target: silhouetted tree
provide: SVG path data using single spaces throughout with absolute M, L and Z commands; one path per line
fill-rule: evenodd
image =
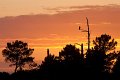
M 119 51 L 116 57 L 116 62 L 114 64 L 112 71 L 113 76 L 113 80 L 120 80 L 120 51 Z
M 93 40 L 93 44 L 96 45 L 94 47 L 94 51 L 96 51 L 101 54 L 97 54 L 99 55 L 99 58 L 98 59 L 102 61 L 100 61 L 101 65 L 101 66 L 104 65 L 109 65 L 107 64 L 109 60 L 110 62 L 114 57 L 113 58 L 114 55 L 113 54 L 109 54 L 111 50 L 112 51 L 115 50 L 117 44 L 116 40 L 115 42 L 113 38 L 112 40 L 111 37 L 112 36 L 105 34 L 101 35 L 100 37 L 96 37 L 96 40 Z M 105 63 L 106 61 L 107 59 L 108 60 L 107 63 Z M 102 63 L 103 61 L 103 64 Z M 106 59 L 106 60 L 105 60 L 105 59 Z
M 44 62 L 43 60 L 42 63 L 40 66 L 40 70 L 42 73 L 42 75 L 43 79 L 56 80 L 57 74 L 58 72 L 59 74 L 59 67 L 60 67 L 59 63 L 59 59 L 56 59 L 58 58 L 54 55 L 50 54 L 48 55 L 44 58 Z
M 107 55 L 106 61 L 105 70 L 106 71 L 110 73 L 114 72 L 112 70 L 116 61 L 116 60 L 118 57 L 118 52 L 114 51 L 115 52 L 111 52 L 108 54 Z
M 64 76 L 61 76 L 65 78 L 63 79 L 77 79 L 81 76 L 82 78 L 81 72 L 82 74 L 83 68 L 82 66 L 84 66 L 80 64 L 84 62 L 82 62 L 83 60 L 82 61 L 83 57 L 82 59 L 83 55 L 81 54 L 80 53 L 79 49 L 74 46 L 76 45 L 67 44 L 69 45 L 66 45 L 63 49 L 63 51 L 62 49 L 60 53 L 59 51 L 59 56 L 61 63 L 62 67 L 61 72 L 62 70 L 61 74 Z
M 40 64 L 41 68 L 46 68 L 44 67 L 49 68 L 47 67 L 55 63 L 55 56 L 50 54 L 46 56 L 44 60 L 44 62 L 43 60 L 41 66 Z
M 59 80 L 63 79 L 78 78 L 79 73 L 77 72 L 81 71 L 78 69 L 82 69 L 80 67 L 80 61 L 83 61 L 79 59 L 81 58 L 81 56 L 79 52 L 79 48 L 78 50 L 74 45 L 69 44 L 71 45 L 66 45 L 64 49 L 63 47 L 63 51 L 62 49 L 60 53 L 59 51 L 59 56 L 55 56 L 50 54 L 46 56 L 44 60 L 40 66 L 40 70 L 42 71 L 42 74 L 44 74 L 44 79 L 47 78 L 49 78 L 51 80 Z
M 114 39 L 111 39 L 111 36 L 106 34 L 102 34 L 100 37 L 96 37 L 95 41 L 94 39 L 93 42 L 94 46 L 94 50 L 97 50 L 103 52 L 101 53 L 106 53 L 110 51 L 115 49 L 117 44 L 116 40 L 115 42 Z
M 71 45 L 66 45 L 65 49 L 64 47 L 62 51 L 61 49 L 61 52 L 59 52 L 59 56 L 61 60 L 68 62 L 71 62 L 69 63 L 74 62 L 78 62 L 80 59 L 80 54 L 79 49 L 75 47 L 76 46 L 69 44 Z
M 10 62 L 13 63 L 9 66 L 15 66 L 15 72 L 19 71 L 17 70 L 21 70 L 26 66 L 24 65 L 29 64 L 31 67 L 34 63 L 33 59 L 35 58 L 31 57 L 31 56 L 34 50 L 35 49 L 28 48 L 28 44 L 21 41 L 15 40 L 17 41 L 7 43 L 7 47 L 2 51 L 2 55 L 5 57 L 5 61 L 8 62 Z
M 95 41 L 94 39 L 93 42 L 94 46 L 90 51 L 90 53 L 87 53 L 86 58 L 86 62 L 88 67 L 89 65 L 89 69 L 90 71 L 88 72 L 92 72 L 94 75 L 101 77 L 98 79 L 103 78 L 99 75 L 103 75 L 103 72 L 107 71 L 105 70 L 109 68 L 108 65 L 110 66 L 111 65 L 110 62 L 113 58 L 113 55 L 109 54 L 111 51 L 115 50 L 115 48 L 117 44 L 116 40 L 115 42 L 114 39 L 111 39 L 111 36 L 106 34 L 102 34 L 100 37 L 96 37 Z

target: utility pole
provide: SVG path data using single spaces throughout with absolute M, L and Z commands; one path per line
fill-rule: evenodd
M 81 53 L 83 56 L 84 52 L 83 47 L 83 43 L 79 46 L 81 46 Z
M 88 18 L 86 17 L 88 30 L 88 53 L 90 50 L 90 34 L 89 25 Z
M 47 56 L 49 56 L 50 55 L 49 50 L 48 48 L 47 50 Z
M 87 32 L 88 34 L 88 54 L 90 50 L 90 31 L 88 18 L 86 17 L 87 22 L 87 26 L 88 30 L 81 29 L 80 25 L 79 28 L 79 30 L 82 30 L 82 32 Z

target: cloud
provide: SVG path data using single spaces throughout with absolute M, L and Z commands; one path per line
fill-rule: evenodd
M 103 22 L 102 24 L 106 25 L 110 25 L 112 23 L 108 22 Z
M 69 34 L 70 34 L 70 31 L 75 30 L 73 26 L 76 26 L 76 23 L 81 23 L 85 25 L 86 25 L 86 22 L 85 17 L 87 16 L 89 18 L 90 24 L 99 24 L 103 22 L 110 23 L 112 24 L 110 25 L 119 24 L 119 22 L 120 10 L 118 4 L 116 7 L 116 5 L 114 6 L 81 6 L 71 7 L 71 9 L 75 9 L 74 11 L 68 10 L 70 11 L 59 11 L 60 13 L 52 15 L 40 15 L 42 14 L 38 15 L 25 15 L 14 17 L 10 17 L 0 18 L 0 26 L 1 24 L 0 30 L 0 34 L 2 38 L 8 37 L 11 38 L 11 37 L 15 38 L 24 37 L 35 38 L 39 36 L 39 37 L 48 36 L 48 35 L 53 33 L 58 34 L 65 35 L 65 32 Z M 15 36 L 18 35 L 19 37 Z M 80 10 L 83 9 L 82 11 Z M 87 11 L 86 9 L 87 7 Z
M 37 46 L 42 47 L 50 46 L 54 45 L 54 46 L 66 44 L 68 42 L 74 42 L 79 40 L 75 38 L 76 39 L 74 39 L 70 37 L 65 36 L 61 36 L 61 37 L 56 34 L 50 34 L 50 36 L 46 36 L 46 38 L 32 38 L 34 39 L 30 38 L 14 38 L 8 39 L 10 38 L 6 39 L 8 38 L 4 39 L 0 39 L 1 44 L 0 48 L 5 48 L 5 47 L 7 43 L 8 42 L 12 42 L 16 40 L 20 40 L 24 42 L 27 42 L 29 46 L 30 44 L 31 47 L 35 46 L 33 47 Z
M 85 7 L 87 6 L 83 7 L 82 6 L 80 7 L 75 6 L 73 7 L 62 7 L 50 8 L 42 8 L 48 11 L 53 12 L 55 14 L 56 14 L 69 11 L 73 11 L 82 10 L 80 11 L 84 10 L 87 10 L 91 8 L 89 7 Z

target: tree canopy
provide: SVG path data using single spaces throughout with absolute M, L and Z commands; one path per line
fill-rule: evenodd
M 2 51 L 2 55 L 5 57 L 5 61 L 7 62 L 11 62 L 10 66 L 15 66 L 15 72 L 19 71 L 17 70 L 21 70 L 26 66 L 24 65 L 29 64 L 30 67 L 34 62 L 33 59 L 35 58 L 31 57 L 31 56 L 34 50 L 34 49 L 29 48 L 27 43 L 17 40 L 16 41 L 10 42 L 7 43 L 7 47 Z
M 88 65 L 92 66 L 93 70 L 95 70 L 95 72 L 99 72 L 100 73 L 106 71 L 110 71 L 111 69 L 110 68 L 112 64 L 112 62 L 110 61 L 114 60 L 116 55 L 114 51 L 116 47 L 117 43 L 114 39 L 111 39 L 111 36 L 106 34 L 102 34 L 100 37 L 96 37 L 96 38 L 97 39 L 93 40 L 93 45 L 94 45 L 89 54 L 88 53 L 86 58 Z
M 69 44 L 71 45 L 66 45 L 64 49 L 63 47 L 63 51 L 62 49 L 60 53 L 59 51 L 59 57 L 62 59 L 60 60 L 71 61 L 75 61 L 79 59 L 80 58 L 80 54 L 79 49 L 75 47 L 76 46 Z
M 116 48 L 117 42 L 113 39 L 111 39 L 111 36 L 106 34 L 102 34 L 100 37 L 96 37 L 95 41 L 94 39 L 93 41 L 94 49 L 99 51 L 103 51 L 105 53 L 109 51 L 114 50 Z

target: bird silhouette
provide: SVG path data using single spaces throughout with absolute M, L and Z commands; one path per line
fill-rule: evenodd
M 79 30 L 81 30 L 81 27 L 79 25 Z

